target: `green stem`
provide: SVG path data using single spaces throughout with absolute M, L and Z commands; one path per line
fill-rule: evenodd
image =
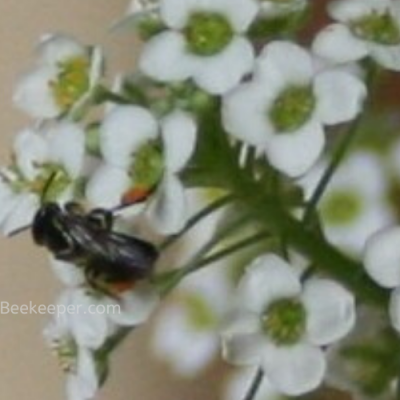
M 170 237 L 163 242 L 160 246 L 160 251 L 164 251 L 165 249 L 169 247 L 177 241 L 187 232 L 198 223 L 205 218 L 211 214 L 224 206 L 233 200 L 234 197 L 231 195 L 227 195 L 220 198 L 210 204 L 189 219 L 184 228 L 177 234 Z
M 228 256 L 232 255 L 232 254 L 245 248 L 256 244 L 260 242 L 268 237 L 268 232 L 262 232 L 253 235 L 234 244 L 205 258 L 193 269 L 193 272 L 198 270 L 208 265 L 218 261 Z
M 252 382 L 247 393 L 246 394 L 243 400 L 254 400 L 260 387 L 263 379 L 264 377 L 264 373 L 261 367 L 259 367 L 256 372 Z
M 96 91 L 94 96 L 94 100 L 95 104 L 101 104 L 105 102 L 113 102 L 113 103 L 125 105 L 126 104 L 130 104 L 130 101 L 126 98 L 118 94 L 111 91 L 107 88 L 101 85 L 100 85 L 96 87 Z
M 345 157 L 352 144 L 355 140 L 361 123 L 362 117 L 360 117 L 355 120 L 346 133 L 344 133 L 342 139 L 338 145 L 330 162 L 323 175 L 319 181 L 308 203 L 304 214 L 303 221 L 306 226 L 310 225 L 317 207 L 330 181 Z
M 192 258 L 186 265 L 182 267 L 177 269 L 170 280 L 162 287 L 161 292 L 162 296 L 165 296 L 169 293 L 180 283 L 183 278 L 195 270 L 198 264 L 200 264 L 203 259 L 213 248 L 219 244 L 240 227 L 248 221 L 248 215 L 245 215 L 226 225 L 218 231 L 217 231 L 215 235 L 200 248 Z
M 388 295 L 386 291 L 378 286 L 366 275 L 361 264 L 343 254 L 312 229 L 307 229 L 302 222 L 288 214 L 277 199 L 261 191 L 259 185 L 246 175 L 242 174 L 239 167 L 233 175 L 232 189 L 236 195 L 242 207 L 253 215 L 254 220 L 261 224 L 273 235 L 277 237 L 284 237 L 290 246 L 308 258 L 322 271 L 336 278 L 348 287 L 361 299 L 367 303 L 387 307 Z
M 245 248 L 256 244 L 264 240 L 269 237 L 267 232 L 263 232 L 257 233 L 237 242 L 234 244 L 214 253 L 209 256 L 202 259 L 197 263 L 192 263 L 192 268 L 187 270 L 186 276 L 187 275 L 203 268 L 207 266 L 231 255 Z M 162 274 L 160 274 L 153 279 L 153 281 L 156 285 L 161 284 L 165 281 L 171 279 L 177 275 L 175 274 L 179 274 L 183 267 L 177 268 Z

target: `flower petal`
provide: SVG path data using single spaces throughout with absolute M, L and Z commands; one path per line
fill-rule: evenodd
M 370 52 L 371 56 L 377 63 L 385 68 L 395 71 L 400 71 L 400 45 L 390 46 L 386 46 L 375 44 L 370 46 Z
M 103 208 L 112 208 L 121 204 L 121 199 L 123 195 L 130 186 L 131 182 L 130 178 L 124 169 L 114 167 L 108 164 L 103 164 L 97 169 L 88 182 L 86 186 L 86 196 L 92 205 Z
M 200 5 L 198 0 L 160 0 L 160 11 L 161 17 L 168 27 L 179 30 L 185 27 L 191 14 L 197 11 L 201 5 Z
M 223 400 L 243 400 L 252 384 L 257 372 L 257 367 L 250 367 L 248 368 L 241 368 L 231 374 L 230 375 L 224 390 Z M 268 378 L 264 375 L 257 392 L 255 399 L 258 400 L 282 400 L 282 397 L 271 384 Z
M 13 101 L 16 106 L 35 118 L 54 118 L 58 116 L 61 111 L 55 101 L 49 88 L 49 84 L 55 77 L 57 73 L 53 67 L 42 66 L 20 77 L 13 95 Z
M 151 200 L 148 208 L 146 211 L 149 221 L 158 232 L 165 235 L 176 233 L 182 229 L 186 222 L 187 216 L 187 204 L 184 187 L 180 181 L 175 175 L 170 174 L 165 176 L 161 185 Z
M 384 288 L 394 288 L 400 285 L 400 227 L 392 227 L 394 228 L 383 229 L 372 236 L 366 243 L 364 254 L 364 264 L 366 271 L 371 278 Z
M 211 57 L 195 57 L 198 61 L 198 67 L 193 75 L 193 79 L 199 87 L 212 94 L 223 94 L 234 88 L 246 74 L 252 70 L 254 61 L 254 49 L 248 40 L 241 37 L 237 37 L 220 53 Z
M 99 385 L 94 358 L 92 352 L 86 348 L 81 346 L 78 348 L 77 361 L 77 365 L 76 372 L 68 375 L 67 382 L 67 396 L 69 400 L 86 400 L 94 397 L 98 389 Z
M 70 177 L 74 179 L 78 177 L 82 171 L 83 167 L 85 151 L 85 135 L 81 127 L 73 123 L 63 122 L 53 128 L 49 133 L 50 139 L 49 148 L 52 160 L 64 166 Z
M 281 133 L 274 135 L 268 143 L 266 150 L 269 161 L 274 167 L 291 177 L 299 177 L 308 171 L 317 161 L 323 151 L 325 143 L 325 137 L 323 129 L 319 122 L 312 120 L 295 132 Z
M 299 294 L 301 290 L 301 285 L 298 277 L 292 268 L 281 258 L 273 254 L 267 254 L 258 258 L 250 264 L 240 282 L 238 290 L 238 298 L 240 306 L 244 308 L 260 314 L 264 312 L 267 306 L 277 299 L 290 298 Z
M 257 146 L 265 146 L 273 131 L 273 128 L 268 120 L 266 113 L 267 105 L 269 101 L 269 94 L 267 89 L 268 85 L 265 85 L 264 82 L 255 81 L 250 83 L 240 85 L 238 88 L 228 93 L 224 98 L 222 111 L 222 115 L 224 127 L 228 132 L 237 138 L 247 143 Z
M 33 180 L 36 176 L 38 172 L 38 164 L 43 163 L 48 159 L 49 153 L 48 145 L 43 137 L 33 130 L 25 129 L 18 134 L 14 143 L 14 152 L 16 159 L 17 166 L 27 180 Z
M 360 113 L 364 101 L 367 95 L 367 90 L 365 84 L 359 79 L 352 74 L 341 71 L 331 71 L 321 72 L 316 78 L 314 85 L 314 92 L 317 99 L 317 112 L 318 116 L 323 123 L 328 125 L 337 124 L 348 121 L 356 117 Z
M 47 35 L 42 39 L 37 48 L 37 51 L 40 57 L 40 61 L 44 64 L 53 65 L 55 66 L 59 63 L 64 61 L 69 60 L 78 56 L 82 56 L 86 55 L 86 48 L 83 46 L 70 36 L 58 34 L 52 35 Z
M 128 168 L 132 160 L 132 154 L 144 143 L 149 140 L 157 138 L 158 132 L 158 128 L 157 123 L 153 115 L 146 108 L 135 106 L 120 106 L 112 109 L 103 122 L 100 133 L 101 137 L 101 147 L 102 153 L 107 162 L 115 166 L 123 168 Z
M 323 379 L 326 368 L 326 362 L 322 350 L 316 347 L 306 344 L 299 344 L 287 347 L 283 346 L 277 347 L 272 344 L 264 350 L 263 367 L 267 376 L 270 380 L 273 386 L 283 393 L 290 396 L 297 396 L 311 391 L 319 386 Z
M 51 256 L 50 260 L 50 264 L 54 273 L 60 281 L 64 284 L 69 287 L 77 287 L 85 283 L 85 277 L 82 269 L 75 265 L 71 263 L 58 260 Z
M 174 111 L 174 112 L 165 117 L 162 122 L 162 133 L 164 148 L 165 166 L 168 171 L 172 173 L 177 173 L 186 165 L 193 153 L 195 148 L 197 127 L 195 121 L 189 114 L 182 111 Z
M 260 365 L 262 350 L 265 343 L 265 339 L 260 332 L 260 320 L 258 315 L 254 313 L 244 312 L 238 312 L 229 319 L 225 324 L 221 333 L 222 339 L 222 352 L 224 359 L 235 365 Z
M 186 54 L 186 41 L 180 33 L 171 31 L 167 31 L 156 36 L 146 43 L 143 49 L 139 62 L 139 67 L 142 72 L 156 80 L 164 82 L 173 81 L 182 81 L 187 79 L 193 74 L 196 64 L 193 59 Z
M 7 236 L 20 228 L 24 227 L 32 223 L 32 221 L 36 212 L 39 207 L 39 199 L 37 195 L 31 194 L 21 194 L 17 198 L 13 208 L 7 219 L 4 222 L 2 229 L 3 233 Z
M 355 61 L 364 58 L 368 53 L 368 48 L 365 42 L 355 37 L 347 26 L 340 24 L 333 24 L 320 31 L 314 40 L 312 45 L 312 49 L 314 53 L 323 58 L 341 64 Z
M 0 227 L 8 217 L 13 211 L 16 206 L 17 206 L 19 198 L 18 195 L 14 194 L 8 185 L 0 179 Z
M 335 19 L 342 22 L 350 22 L 361 18 L 374 12 L 380 14 L 387 10 L 392 0 L 339 0 L 341 1 L 330 2 L 328 6 L 328 11 L 330 16 Z
M 146 321 L 159 303 L 159 296 L 155 289 L 144 285 L 142 286 L 137 286 L 134 290 L 124 293 L 118 298 L 118 302 L 110 298 L 105 298 L 105 304 L 108 305 L 118 306 L 108 313 L 108 316 L 111 320 L 119 325 L 126 326 L 136 326 Z
M 212 330 L 197 330 L 192 325 L 185 312 L 184 308 L 180 304 L 174 303 L 173 305 L 165 308 L 157 320 L 152 343 L 154 352 L 158 357 L 162 358 L 168 362 L 176 373 L 185 377 L 195 377 L 214 359 L 219 349 L 219 342 L 217 334 Z
M 259 8 L 257 1 L 251 0 L 203 0 L 203 6 L 207 11 L 219 13 L 225 16 L 230 22 L 235 32 L 245 32 L 254 20 L 258 12 Z
M 100 47 L 97 46 L 93 48 L 91 55 L 91 62 L 89 76 L 89 88 L 93 88 L 100 79 L 101 77 L 103 72 L 104 56 Z
M 258 59 L 256 74 L 262 77 L 267 77 L 273 72 L 278 73 L 283 79 L 286 85 L 294 84 L 305 85 L 309 84 L 313 77 L 314 71 L 312 58 L 309 52 L 301 47 L 291 42 L 279 41 L 274 41 L 264 47 Z
M 355 302 L 352 294 L 342 286 L 333 281 L 325 279 L 315 279 L 310 280 L 305 284 L 302 296 L 303 302 L 307 312 L 307 337 L 314 345 L 324 346 L 340 339 L 348 333 L 355 326 Z
M 68 318 L 70 321 L 71 332 L 72 332 L 77 344 L 92 349 L 97 349 L 102 346 L 106 339 L 108 334 L 108 325 L 106 316 L 97 312 L 98 301 L 88 294 L 87 290 L 82 288 L 70 290 L 66 306 L 72 305 L 74 308 L 74 312 L 68 314 Z

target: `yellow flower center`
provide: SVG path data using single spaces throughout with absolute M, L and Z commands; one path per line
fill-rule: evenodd
M 85 57 L 77 57 L 58 64 L 58 74 L 56 80 L 50 82 L 50 87 L 52 91 L 55 101 L 62 111 L 67 111 L 89 90 L 89 60 Z

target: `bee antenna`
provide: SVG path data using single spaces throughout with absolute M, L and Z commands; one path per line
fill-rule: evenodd
M 122 211 L 128 208 L 136 205 L 145 201 L 147 199 L 144 199 L 130 203 L 123 203 L 108 210 L 113 214 L 117 213 L 119 213 L 117 212 Z
M 7 237 L 12 237 L 17 235 L 23 232 L 32 228 L 32 227 L 31 223 L 30 225 L 26 225 L 16 229 L 8 234 Z

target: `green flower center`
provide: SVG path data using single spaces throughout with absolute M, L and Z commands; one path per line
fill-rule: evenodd
M 351 223 L 359 217 L 362 212 L 363 206 L 363 200 L 357 192 L 350 190 L 340 190 L 338 191 L 333 191 L 324 197 L 321 207 L 321 214 L 324 221 L 328 224 L 334 226 L 339 226 Z
M 296 87 L 290 87 L 282 91 L 280 95 L 275 100 L 269 112 L 269 116 L 276 130 L 281 133 L 291 132 L 296 130 L 309 120 L 315 107 L 315 99 L 311 86 L 298 86 Z
M 384 45 L 396 45 L 400 44 L 400 27 L 393 17 L 388 12 L 384 13 L 373 12 L 369 15 L 357 20 L 351 22 L 350 26 L 355 35 L 363 39 L 378 43 Z
M 194 330 L 199 332 L 203 331 L 207 331 L 217 326 L 218 320 L 213 310 L 201 295 L 192 293 L 185 295 L 184 300 L 186 315 L 189 321 L 190 325 Z
M 57 200 L 68 187 L 68 186 L 72 184 L 72 180 L 65 169 L 65 168 L 57 164 L 51 163 L 45 163 L 40 166 L 41 171 L 34 180 L 28 183 L 29 190 L 41 197 L 42 197 L 43 202 L 53 202 Z
M 262 324 L 264 332 L 278 345 L 291 345 L 297 343 L 304 334 L 306 325 L 306 311 L 301 303 L 294 299 L 282 299 L 271 304 L 267 309 L 262 319 Z
M 134 183 L 135 187 L 146 189 L 151 189 L 159 183 L 162 177 L 164 169 L 164 161 L 161 147 L 157 142 L 149 141 L 142 146 L 134 155 L 134 160 L 130 170 L 130 174 Z
M 234 32 L 228 20 L 222 15 L 215 13 L 195 13 L 190 18 L 184 33 L 186 37 L 188 48 L 190 52 L 201 56 L 211 56 L 220 52 L 233 40 Z
M 83 94 L 87 92 L 89 88 L 89 63 L 87 58 L 83 57 L 78 57 L 59 63 L 57 79 L 50 82 L 50 87 L 57 105 L 64 111 L 68 110 L 81 98 Z
M 45 202 L 49 202 L 56 201 L 71 184 L 73 181 L 63 166 L 53 163 L 44 163 L 36 166 L 39 170 L 39 171 L 34 180 L 28 180 L 23 174 L 16 164 L 14 164 L 9 168 L 16 178 L 12 179 L 3 176 L 3 179 L 5 179 L 15 193 L 19 193 L 27 191 L 37 194 Z

